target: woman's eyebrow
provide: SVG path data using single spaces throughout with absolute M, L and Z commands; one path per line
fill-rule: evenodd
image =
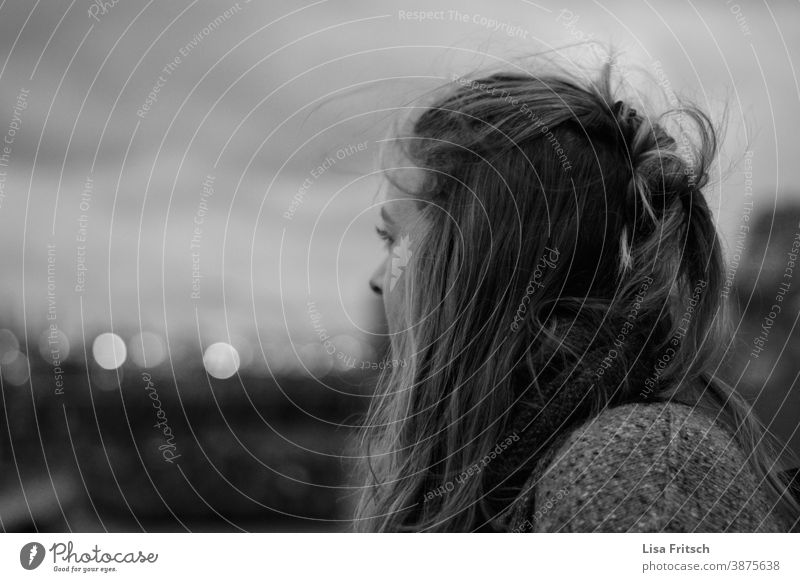
M 394 220 L 391 218 L 386 210 L 386 206 L 382 207 L 380 212 L 381 216 L 384 221 L 385 222 L 389 224 L 394 224 Z

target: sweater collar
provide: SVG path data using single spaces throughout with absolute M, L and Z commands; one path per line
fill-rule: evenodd
M 642 349 L 638 358 L 637 353 L 646 343 L 646 334 L 634 330 L 624 336 L 624 341 L 603 341 L 584 327 L 572 325 L 563 336 L 570 346 L 585 346 L 570 363 L 562 356 L 563 352 L 554 351 L 540 368 L 535 383 L 531 372 L 527 369 L 516 372 L 512 378 L 516 399 L 510 411 L 502 439 L 511 436 L 513 441 L 500 453 L 496 455 L 485 471 L 484 488 L 492 513 L 499 513 L 514 500 L 548 449 L 561 436 L 607 407 L 640 400 L 639 389 L 652 372 L 654 360 L 649 350 Z M 639 322 L 638 329 L 648 330 L 653 328 Z

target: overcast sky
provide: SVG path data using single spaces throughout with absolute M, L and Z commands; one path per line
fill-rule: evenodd
M 380 254 L 380 244 L 374 236 L 376 178 L 372 176 L 378 140 L 385 136 L 392 109 L 456 74 L 514 61 L 519 57 L 589 39 L 612 43 L 621 51 L 621 62 L 636 64 L 663 84 L 717 113 L 727 104 L 729 123 L 722 160 L 725 180 L 709 193 L 725 233 L 735 230 L 744 200 L 742 166 L 729 166 L 753 150 L 753 179 L 759 208 L 771 209 L 780 197 L 797 195 L 800 178 L 797 131 L 800 126 L 800 90 L 792 58 L 800 53 L 800 20 L 796 3 L 656 2 L 573 2 L 566 13 L 559 2 L 369 2 L 365 1 L 275 2 L 121 2 L 102 13 L 92 1 L 34 2 L 5 1 L 0 8 L 0 134 L 10 138 L 7 168 L 0 164 L 0 257 L 3 324 L 43 329 L 47 322 L 47 244 L 53 245 L 57 281 L 54 294 L 60 327 L 72 336 L 100 331 L 150 329 L 212 340 L 233 333 L 252 338 L 257 333 L 276 340 L 313 336 L 306 303 L 315 301 L 329 330 L 354 334 L 373 326 L 366 280 Z M 301 202 L 292 206 L 292 199 L 306 179 L 312 181 Z M 337 161 L 317 177 L 311 172 L 331 155 Z M 423 9 L 437 12 L 422 22 L 407 14 Z

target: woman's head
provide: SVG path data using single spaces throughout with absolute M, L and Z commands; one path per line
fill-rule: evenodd
M 641 114 L 614 96 L 609 66 L 594 84 L 556 75 L 497 74 L 476 80 L 458 80 L 415 118 L 410 132 L 396 136 L 397 165 L 386 168 L 390 189 L 382 214 L 390 220 L 379 230 L 390 232 L 387 261 L 372 279 L 373 288 L 382 292 L 392 320 L 401 314 L 405 321 L 393 321 L 394 332 L 409 332 L 424 319 L 435 318 L 440 325 L 482 329 L 517 312 L 520 301 L 530 306 L 524 324 L 529 330 L 539 317 L 546 319 L 555 303 L 603 304 L 624 303 L 647 275 L 672 289 L 669 302 L 679 305 L 700 279 L 711 285 L 712 293 L 721 273 L 720 251 L 711 215 L 701 192 L 716 145 L 710 121 L 696 109 L 686 108 L 671 112 L 673 117 L 690 123 L 696 132 L 677 141 L 656 120 Z M 525 291 L 544 256 L 558 255 L 557 263 L 541 271 L 534 296 Z
M 617 400 L 672 397 L 710 371 L 721 321 L 719 291 L 723 278 L 722 254 L 711 214 L 702 193 L 716 148 L 715 133 L 707 117 L 694 107 L 682 107 L 658 119 L 638 111 L 643 105 L 617 99 L 608 65 L 595 80 L 582 81 L 561 73 L 542 76 L 503 73 L 451 83 L 414 117 L 410 131 L 400 132 L 392 144 L 396 162 L 385 168 L 389 186 L 381 231 L 387 239 L 387 258 L 370 283 L 383 296 L 391 333 L 392 358 L 404 363 L 382 378 L 383 390 L 370 411 L 368 438 L 375 448 L 368 461 L 371 486 L 361 501 L 359 515 L 378 529 L 456 529 L 476 520 L 484 493 L 481 479 L 474 479 L 436 503 L 418 503 L 425 490 L 451 478 L 499 441 L 516 393 L 513 383 L 523 376 L 535 387 L 538 375 L 557 355 L 560 366 L 581 366 L 581 355 L 588 347 L 568 338 L 569 329 L 581 328 L 580 337 L 610 345 L 625 321 L 638 330 L 639 341 L 627 345 L 616 366 L 669 353 L 648 389 L 626 381 L 611 387 Z M 671 119 L 680 130 L 675 137 L 665 129 Z

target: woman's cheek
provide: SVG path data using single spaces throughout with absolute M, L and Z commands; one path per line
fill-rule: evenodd
M 403 277 L 403 275 L 393 277 L 391 270 L 391 264 L 387 264 L 384 281 L 384 290 L 383 297 L 385 310 L 390 331 L 395 332 L 405 329 L 406 325 L 403 311 L 405 287 Z

